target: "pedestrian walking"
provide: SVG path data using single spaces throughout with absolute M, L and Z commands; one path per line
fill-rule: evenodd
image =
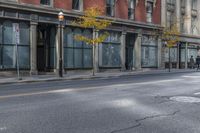
M 196 61 L 197 66 L 197 70 L 199 70 L 200 62 L 200 56 L 197 56 Z
M 195 68 L 195 64 L 193 56 L 191 56 L 190 61 L 190 68 L 193 69 Z

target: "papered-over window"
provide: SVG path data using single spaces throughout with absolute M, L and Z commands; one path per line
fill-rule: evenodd
M 72 69 L 90 68 L 92 68 L 92 46 L 93 45 L 87 44 L 81 41 L 77 41 L 74 39 L 75 35 L 82 34 L 85 36 L 87 36 L 90 38 L 92 37 L 92 33 L 90 30 L 86 29 L 85 30 L 78 28 L 65 28 L 64 33 L 65 38 L 64 39 L 64 64 L 65 68 Z
M 120 33 L 118 32 L 110 32 L 108 37 L 102 44 L 101 46 L 100 44 L 100 48 L 102 52 L 101 63 L 100 62 L 101 67 L 120 67 L 121 62 L 120 55 L 120 50 L 121 46 L 120 39 Z
M 10 21 L 5 21 L 2 23 L 0 23 L 0 62 L 0 69 L 12 69 L 16 68 L 16 47 L 13 29 L 13 23 L 17 23 L 16 22 Z M 30 31 L 29 26 L 27 23 L 21 22 L 17 24 L 19 24 L 20 34 L 20 44 L 18 44 L 18 49 L 19 55 L 18 53 L 19 59 L 19 67 L 22 69 L 28 69 L 30 66 L 29 59 L 30 61 L 30 46 L 29 29 Z
M 142 49 L 141 53 L 142 61 L 142 67 L 157 67 L 157 47 L 156 38 L 153 36 L 144 35 L 142 38 L 142 45 L 141 49 Z

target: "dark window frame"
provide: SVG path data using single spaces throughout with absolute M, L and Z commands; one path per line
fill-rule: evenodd
M 40 0 L 40 5 L 51 6 L 51 0 Z
M 115 15 L 115 4 L 116 0 L 106 0 L 106 15 L 112 17 L 116 16 Z
M 81 4 L 80 0 L 72 0 L 72 9 L 75 10 L 80 10 L 81 9 L 80 6 L 80 2 Z
M 153 21 L 153 2 L 149 1 L 147 1 L 146 12 L 146 20 L 148 23 L 152 23 Z M 147 16 L 149 15 L 152 17 Z M 149 20 L 150 20 L 150 21 L 149 22 Z
M 129 1 L 128 5 L 129 3 L 128 12 L 128 19 L 133 20 L 135 19 L 135 10 L 136 4 L 136 0 L 129 0 L 128 3 Z M 132 2 L 131 3 L 131 1 L 132 1 Z M 131 5 L 132 4 L 134 5 Z

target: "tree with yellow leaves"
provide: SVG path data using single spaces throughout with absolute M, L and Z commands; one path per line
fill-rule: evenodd
M 180 38 L 180 32 L 177 26 L 177 23 L 172 23 L 174 24 L 170 25 L 170 27 L 166 27 L 163 29 L 162 38 L 162 40 L 166 43 L 164 43 L 167 48 L 168 46 L 169 50 L 169 71 L 170 73 L 171 63 L 170 52 L 170 48 L 171 48 L 177 45 L 178 42 L 179 44 Z
M 74 39 L 78 41 L 82 41 L 89 45 L 92 45 L 93 47 L 93 75 L 95 75 L 95 69 L 94 71 L 95 63 L 95 49 L 97 45 L 101 43 L 108 37 L 109 33 L 107 32 L 103 32 L 103 30 L 107 28 L 110 24 L 111 26 L 111 21 L 107 20 L 108 19 L 98 18 L 103 15 L 104 11 L 103 9 L 97 6 L 96 6 L 88 8 L 84 11 L 84 15 L 79 17 L 78 18 L 78 19 L 73 22 L 73 25 L 78 26 L 84 28 L 91 28 L 93 31 L 93 37 L 90 37 L 82 35 L 76 35 Z M 101 31 L 101 35 L 100 33 Z

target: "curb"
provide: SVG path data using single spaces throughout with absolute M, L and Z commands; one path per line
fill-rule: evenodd
M 124 74 L 104 76 L 90 76 L 69 78 L 54 78 L 48 79 L 49 78 L 39 79 L 22 80 L 24 79 L 20 80 L 8 81 L 4 82 L 0 82 L 0 85 L 14 84 L 21 83 L 29 83 L 40 82 L 55 81 L 65 81 L 63 80 L 67 81 L 80 80 L 98 79 L 105 79 L 117 77 L 131 76 L 144 75 L 150 75 L 163 74 L 161 75 L 170 74 L 183 73 L 187 73 L 198 72 L 200 71 L 179 71 L 171 72 L 163 71 L 165 72 L 160 72 L 144 73 L 146 72 L 133 73 L 129 72 L 131 73 Z

